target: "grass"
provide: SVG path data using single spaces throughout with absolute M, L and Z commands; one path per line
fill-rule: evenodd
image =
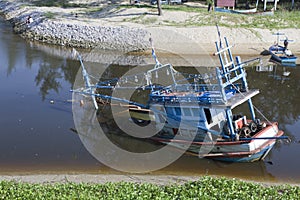
M 217 23 L 222 26 L 233 28 L 266 28 L 271 30 L 275 29 L 292 28 L 296 28 L 300 27 L 300 15 L 298 2 L 293 11 L 289 11 L 290 4 L 284 4 L 282 3 L 278 5 L 278 10 L 276 11 L 274 16 L 246 15 L 240 14 L 233 14 L 213 12 L 209 13 L 207 12 L 207 8 L 203 7 L 198 7 L 188 6 L 184 4 L 182 5 L 162 5 L 163 12 L 170 12 L 179 11 L 197 14 L 184 21 L 176 21 L 170 20 L 159 23 L 159 16 L 152 15 L 141 21 L 146 16 L 143 14 L 133 18 L 129 16 L 123 20 L 141 24 L 145 23 L 149 25 L 155 25 L 159 24 L 168 26 L 187 27 L 191 26 L 195 27 L 200 26 L 214 25 Z M 91 15 L 104 11 L 103 7 L 92 6 L 85 3 L 76 4 L 66 0 L 51 0 L 47 1 L 39 0 L 32 0 L 31 3 L 37 6 L 64 7 L 62 8 L 77 7 L 85 8 L 86 15 Z M 114 4 L 113 6 L 116 10 L 120 9 L 143 8 L 147 9 L 153 13 L 157 12 L 157 9 L 155 5 L 146 4 L 134 5 Z M 260 11 L 263 8 L 259 7 Z
M 56 14 L 52 12 L 47 12 L 43 14 L 45 15 L 44 16 L 49 19 L 51 19 L 55 18 L 55 16 Z
M 87 7 L 87 5 L 85 4 L 79 4 L 73 3 L 69 3 L 69 0 L 46 0 L 48 1 L 42 0 L 34 0 L 29 2 L 37 6 L 54 7 L 60 7 L 67 8 L 74 7 L 72 8 L 77 7 Z
M 217 23 L 220 25 L 232 28 L 266 28 L 272 30 L 272 29 L 291 28 L 296 28 L 300 27 L 300 14 L 299 10 L 290 11 L 285 8 L 287 7 L 279 7 L 273 16 L 250 15 L 236 14 L 223 13 L 215 12 L 208 13 L 206 8 L 194 7 L 182 5 L 162 5 L 163 12 L 167 11 L 171 12 L 176 11 L 195 13 L 197 14 L 184 22 L 164 21 L 163 25 L 188 27 L 189 26 L 202 26 L 213 25 Z M 157 13 L 155 6 L 146 5 L 142 6 L 142 5 L 138 7 L 148 8 Z M 126 8 L 128 9 L 139 6 L 133 5 L 120 5 L 119 8 Z M 153 23 L 157 22 L 157 20 L 153 20 Z M 135 21 L 136 23 L 140 23 L 139 21 Z M 153 16 L 157 18 L 160 16 Z
M 115 183 L 97 184 L 81 183 L 77 184 L 73 183 L 39 184 L 21 183 L 4 181 L 0 182 L 0 199 L 144 199 L 216 199 L 256 199 L 260 200 L 269 199 L 298 199 L 300 195 L 300 188 L 296 186 L 290 186 L 286 185 L 280 186 L 264 186 L 260 184 L 245 182 L 237 180 L 224 178 L 214 178 L 205 176 L 196 181 L 187 183 L 182 185 L 176 184 L 162 186 L 153 184 L 145 183 L 141 184 L 124 182 Z

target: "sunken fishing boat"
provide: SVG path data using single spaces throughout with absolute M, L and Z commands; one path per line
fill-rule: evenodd
M 245 62 L 242 62 L 240 57 L 233 58 L 231 51 L 232 46 L 230 46 L 226 37 L 215 42 L 216 50 L 215 56 L 219 58 L 220 66 L 215 68 L 212 74 L 206 74 L 194 73 L 184 74 L 178 71 L 170 64 L 161 64 L 158 59 L 152 46 L 152 56 L 155 61 L 155 66 L 149 70 L 136 75 L 126 77 L 116 78 L 111 80 L 101 81 L 95 84 L 90 83 L 89 76 L 81 60 L 82 71 L 85 82 L 85 88 L 72 91 L 90 97 L 96 110 L 101 102 L 119 101 L 127 106 L 131 116 L 132 122 L 144 126 L 154 123 L 158 131 L 155 135 L 151 136 L 150 140 L 163 144 L 171 145 L 176 148 L 185 150 L 187 154 L 193 155 L 203 158 L 207 158 L 230 162 L 250 162 L 262 160 L 266 157 L 273 147 L 278 139 L 286 139 L 283 131 L 278 128 L 278 123 L 269 121 L 259 110 L 259 113 L 264 117 L 263 121 L 256 116 L 257 109 L 252 102 L 252 98 L 259 94 L 259 89 L 250 89 L 248 86 L 245 66 Z M 135 101 L 131 98 L 127 99 L 112 96 L 107 93 L 101 93 L 102 89 L 119 90 L 127 89 L 119 83 L 129 81 L 131 78 L 136 80 L 141 77 L 145 80 L 143 85 L 139 85 L 136 89 L 142 89 L 149 92 L 146 94 L 147 100 L 143 103 Z M 162 72 L 168 75 L 172 82 L 166 85 L 159 84 L 155 84 L 155 77 Z M 246 104 L 247 112 L 243 113 L 235 113 L 235 108 L 242 106 Z

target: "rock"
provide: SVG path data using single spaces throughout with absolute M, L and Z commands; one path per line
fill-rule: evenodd
M 14 27 L 14 31 L 19 34 L 25 39 L 34 40 L 50 44 L 80 48 L 96 48 L 108 50 L 115 50 L 127 52 L 130 51 L 144 51 L 150 47 L 148 40 L 150 33 L 144 29 L 124 27 L 96 26 L 67 24 L 59 21 L 53 21 L 49 19 L 45 19 L 43 12 L 36 11 L 23 15 L 18 12 L 22 9 L 20 5 L 12 5 L 12 3 L 6 2 L 2 2 L 0 5 L 0 11 L 4 14 L 5 18 L 11 21 Z M 25 19 L 30 15 L 35 21 L 29 24 L 24 23 Z

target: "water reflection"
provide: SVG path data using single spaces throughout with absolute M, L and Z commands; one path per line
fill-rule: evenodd
M 267 165 L 267 170 L 282 180 L 291 181 L 300 180 L 300 161 L 297 155 L 300 149 L 299 139 L 300 139 L 298 132 L 300 127 L 300 107 L 299 103 L 300 93 L 299 95 L 300 79 L 299 64 L 291 66 L 270 63 L 266 69 L 267 70 L 258 70 L 254 67 L 248 70 L 248 75 L 251 81 L 251 86 L 254 87 L 260 88 L 261 94 L 256 97 L 253 102 L 257 105 L 260 110 L 268 116 L 270 120 L 278 121 L 280 129 L 284 130 L 286 135 L 290 136 L 291 142 L 287 143 L 282 141 L 277 143 L 274 149 L 270 153 L 268 158 L 272 161 L 271 165 Z
M 254 100 L 255 104 L 258 105 L 261 112 L 268 116 L 271 120 L 278 121 L 279 125 L 282 130 L 286 130 L 286 125 L 290 125 L 295 123 L 299 120 L 300 112 L 300 107 L 298 103 L 299 96 L 300 82 L 299 76 L 300 76 L 299 70 L 299 66 L 294 67 L 290 67 L 277 65 L 270 65 L 266 71 L 258 71 L 253 68 L 248 70 L 248 77 L 251 81 L 250 83 L 251 87 L 258 88 L 260 89 L 261 94 L 257 96 Z M 288 131 L 284 132 L 291 137 L 292 141 L 295 141 L 296 134 Z
M 34 49 L 34 45 L 30 43 L 26 43 L 20 38 L 16 36 L 11 38 L 11 34 L 6 34 L 10 32 L 5 30 L 0 36 L 1 54 L 2 62 L 3 66 L 1 68 L 3 71 L 6 67 L 6 75 L 8 76 L 12 75 L 12 73 L 17 71 L 17 68 L 22 67 L 29 69 L 36 65 L 39 66 L 38 71 L 35 78 L 36 85 L 39 86 L 40 93 L 43 100 L 45 99 L 50 90 L 54 90 L 57 94 L 62 87 L 62 82 L 67 82 L 70 84 L 73 84 L 75 75 L 79 68 L 79 64 L 75 61 L 57 57 L 53 57 L 42 53 L 38 50 Z
M 281 63 L 276 62 L 271 59 L 269 63 L 263 66 L 256 66 L 256 71 L 259 72 L 270 72 L 269 76 L 273 77 L 276 80 L 282 81 L 282 83 L 286 80 L 290 80 L 289 76 L 291 72 L 289 69 L 298 67 L 296 63 L 285 63 L 279 64 Z
M 35 78 L 36 84 L 36 85 L 40 87 L 40 93 L 42 97 L 43 101 L 49 93 L 50 89 L 56 92 L 57 93 L 59 93 L 59 91 L 62 87 L 62 82 L 66 81 L 70 83 L 71 84 L 73 84 L 74 80 L 74 75 L 76 71 L 77 69 L 78 71 L 78 63 L 74 62 L 75 61 L 65 59 L 63 60 L 58 60 L 56 61 L 52 58 L 47 57 L 42 59 L 43 61 L 40 65 L 38 72 Z
M 99 166 L 82 145 L 77 135 L 68 130 L 74 126 L 72 118 L 71 105 L 68 101 L 72 98 L 69 90 L 72 86 L 74 78 L 79 66 L 78 62 L 66 59 L 62 57 L 50 55 L 38 50 L 34 44 L 26 42 L 17 35 L 13 34 L 10 26 L 7 22 L 0 21 L 0 83 L 1 101 L 0 130 L 1 135 L 0 148 L 0 167 L 1 173 L 15 172 L 15 173 L 59 169 L 57 170 L 80 168 L 87 165 L 92 166 Z M 48 103 L 51 99 L 53 103 Z

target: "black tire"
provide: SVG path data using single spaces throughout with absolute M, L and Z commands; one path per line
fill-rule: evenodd
M 252 122 L 249 124 L 249 127 L 252 133 L 255 133 L 256 132 L 258 128 L 256 123 Z
M 240 135 L 239 133 L 240 137 L 241 138 L 247 138 L 251 137 L 251 131 L 249 127 L 243 127 L 240 131 Z

